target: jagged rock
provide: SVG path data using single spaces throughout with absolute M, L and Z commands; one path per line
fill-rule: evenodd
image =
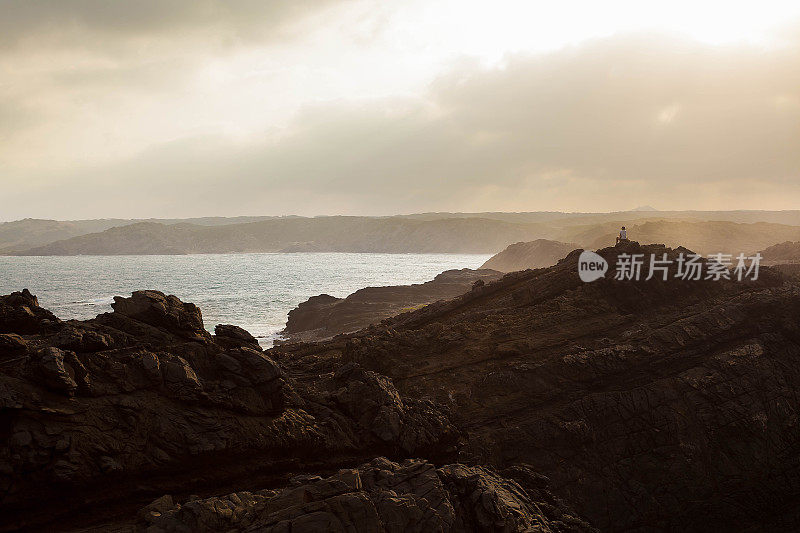
M 39 307 L 37 298 L 30 293 L 26 288 L 20 292 L 16 292 L 0 297 L 0 333 L 34 334 L 39 332 L 48 325 L 59 321 L 51 312 Z
M 171 497 L 162 497 L 143 509 L 140 514 L 148 532 L 233 531 L 285 532 L 292 531 L 342 531 L 404 533 L 439 531 L 443 532 L 456 531 L 551 532 L 551 524 L 519 485 L 487 469 L 451 464 L 438 470 L 427 461 L 407 460 L 399 464 L 380 457 L 355 469 L 344 469 L 327 478 L 313 477 L 297 479 L 284 488 L 254 492 L 241 492 L 178 504 L 171 503 Z M 572 527 L 560 522 L 558 531 L 592 531 L 587 527 Z
M 362 370 L 356 363 L 349 363 L 336 372 L 335 379 L 344 386 L 333 394 L 334 401 L 365 428 L 370 428 L 381 440 L 388 441 L 396 439 L 400 433 L 400 427 L 404 412 L 404 406 L 397 390 L 389 379 L 374 372 Z
M 228 325 L 218 324 L 215 328 L 215 342 L 231 347 L 248 346 L 260 350 L 260 346 L 257 339 L 244 329 L 235 325 Z
M 530 501 L 526 493 L 517 483 L 505 479 L 488 469 L 480 467 L 468 467 L 464 465 L 455 464 L 445 466 L 439 470 L 439 475 L 458 504 L 456 510 L 459 522 L 456 529 L 464 531 L 548 531 L 549 527 L 546 519 Z
M 114 346 L 114 342 L 112 338 L 92 330 L 87 330 L 69 326 L 61 329 L 54 340 L 54 344 L 60 348 L 77 352 L 95 352 L 109 349 Z
M 42 327 L 34 334 L 18 332 L 29 349 L 0 364 L 0 403 L 6 447 L 0 447 L 0 511 L 7 529 L 51 526 L 92 513 L 95 521 L 133 520 L 143 498 L 192 492 L 208 495 L 256 487 L 271 488 L 216 497 L 165 499 L 140 514 L 140 525 L 162 530 L 325 530 L 348 527 L 354 530 L 493 530 L 590 531 L 588 523 L 608 531 L 721 530 L 795 530 L 799 472 L 794 451 L 799 440 L 800 386 L 800 286 L 764 268 L 758 281 L 696 281 L 667 280 L 621 281 L 609 276 L 589 284 L 579 281 L 576 251 L 551 268 L 512 273 L 455 297 L 394 317 L 353 334 L 320 343 L 287 345 L 263 352 L 253 346 L 235 346 L 201 331 L 182 329 L 172 312 L 105 313 L 94 320 Z M 75 353 L 57 349 L 58 332 L 65 327 L 100 333 L 113 340 L 113 348 Z M 622 252 L 675 256 L 680 250 L 630 243 L 598 251 L 612 265 Z M 184 303 L 168 303 L 179 317 Z
M 38 354 L 32 363 L 31 375 L 46 387 L 57 391 L 72 395 L 77 387 L 77 384 L 68 370 L 65 364 L 65 352 L 55 347 L 48 347 Z
M 433 403 L 399 398 L 391 382 L 371 372 L 321 376 L 315 373 L 288 376 L 271 357 L 249 342 L 237 347 L 217 340 L 232 336 L 200 334 L 200 310 L 175 298 L 148 291 L 118 301 L 115 310 L 88 321 L 71 321 L 33 335 L 4 334 L 9 344 L 29 346 L 15 357 L 4 359 L 0 369 L 0 431 L 8 445 L 0 448 L 1 525 L 12 529 L 56 524 L 64 517 L 86 512 L 90 506 L 97 515 L 109 501 L 119 506 L 129 494 L 135 502 L 142 490 L 154 496 L 197 485 L 216 486 L 236 480 L 272 479 L 276 472 L 287 472 L 306 464 L 328 469 L 344 460 L 373 457 L 377 452 L 396 453 L 412 448 L 421 455 L 452 455 L 459 436 L 446 409 Z M 346 406 L 333 399 L 338 389 L 372 391 L 376 399 L 388 395 L 370 419 L 358 411 L 352 399 Z M 147 479 L 146 489 L 130 483 L 130 479 Z M 238 334 L 239 329 L 223 328 L 223 332 Z M 393 432 L 377 431 L 376 427 L 391 427 Z M 129 508 L 132 517 L 139 506 Z
M 401 397 L 391 380 L 380 374 L 365 370 L 355 363 L 348 363 L 335 372 L 331 385 L 332 392 L 328 396 L 340 409 L 357 422 L 359 428 L 376 439 L 381 449 L 390 442 L 404 454 L 416 455 L 424 450 L 430 457 L 442 457 L 456 445 L 461 436 L 450 420 L 452 415 L 442 406 L 426 400 L 406 399 Z
M 800 440 L 800 402 L 794 392 L 800 387 L 800 286 L 763 267 L 757 281 L 677 280 L 674 262 L 665 280 L 616 281 L 614 266 L 620 253 L 673 258 L 689 251 L 631 242 L 598 251 L 611 264 L 606 278 L 583 284 L 577 273 L 578 250 L 551 268 L 513 273 L 460 296 L 395 317 L 344 338 L 313 345 L 281 346 L 268 352 L 292 372 L 307 368 L 322 372 L 350 361 L 391 379 L 402 399 L 427 397 L 449 406 L 455 419 L 463 421 L 466 443 L 459 451 L 461 463 L 488 464 L 504 470 L 522 461 L 550 479 L 550 488 L 599 529 L 614 531 L 763 529 L 767 521 L 775 529 L 797 529 L 791 510 L 799 491 L 800 470 L 791 452 Z
M 281 370 L 271 359 L 260 351 L 249 347 L 243 347 L 236 349 L 227 351 L 226 354 L 238 362 L 244 374 L 250 376 L 251 383 L 258 384 L 263 384 L 271 382 L 281 376 Z
M 451 298 L 467 291 L 475 284 L 498 279 L 502 274 L 494 270 L 486 269 L 473 270 L 469 269 L 445 271 L 426 283 L 401 286 L 371 287 L 361 289 L 343 299 L 324 294 L 312 297 L 289 312 L 286 327 L 282 333 L 291 341 L 303 341 L 327 339 L 339 334 L 353 332 L 388 317 L 424 306 L 438 300 Z
M 207 333 L 204 328 L 201 311 L 194 304 L 181 302 L 176 296 L 171 295 L 167 296 L 157 290 L 135 291 L 130 298 L 116 296 L 112 305 L 114 312 L 122 316 L 134 319 L 156 327 L 162 328 L 174 333 L 193 333 L 202 335 Z
M 27 350 L 27 342 L 20 336 L 16 334 L 0 334 L 0 355 L 20 355 L 18 354 Z

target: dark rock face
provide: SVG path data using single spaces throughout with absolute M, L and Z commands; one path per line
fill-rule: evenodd
M 216 343 L 231 347 L 240 347 L 247 346 L 260 349 L 257 339 L 248 332 L 239 326 L 218 324 L 215 328 L 215 335 L 214 339 Z
M 201 312 L 192 305 L 154 291 L 144 291 L 116 300 L 114 311 L 83 322 L 60 322 L 35 304 L 35 298 L 20 293 L 0 299 L 0 327 L 21 332 L 2 334 L 0 349 L 0 436 L 6 446 L 0 448 L 1 528 L 55 523 L 91 506 L 93 516 L 117 507 L 116 515 L 133 517 L 142 500 L 195 487 L 209 489 L 234 484 L 247 488 L 259 482 L 270 483 L 293 472 L 329 470 L 381 456 L 404 457 L 414 454 L 436 460 L 454 456 L 461 436 L 447 409 L 431 401 L 403 398 L 388 378 L 351 363 L 335 373 L 287 376 L 284 370 L 260 349 L 248 332 L 234 326 L 220 326 L 213 337 L 202 331 Z M 29 317 L 49 317 L 50 325 L 35 334 L 28 334 L 35 321 L 18 321 L 14 312 L 22 306 L 30 310 Z
M 603 531 L 678 530 L 739 530 L 763 527 L 768 520 L 775 530 L 796 530 L 800 524 L 791 510 L 800 492 L 800 465 L 794 452 L 800 441 L 798 389 L 800 385 L 800 286 L 764 268 L 757 282 L 675 280 L 673 267 L 669 280 L 616 281 L 611 270 L 607 278 L 586 284 L 577 277 L 577 251 L 550 269 L 513 273 L 454 299 L 396 317 L 346 338 L 317 345 L 274 348 L 269 354 L 291 367 L 323 369 L 347 360 L 390 377 L 403 397 L 428 397 L 447 405 L 462 421 L 469 440 L 458 456 L 461 463 L 492 464 L 506 475 L 520 462 L 551 478 L 551 489 Z M 678 251 L 655 245 L 642 247 L 633 242 L 599 251 L 613 266 L 619 253 L 667 254 L 673 258 Z
M 494 270 L 484 269 L 476 270 L 463 269 L 445 271 L 427 283 L 403 286 L 371 287 L 361 289 L 343 299 L 324 294 L 312 297 L 289 312 L 286 328 L 282 333 L 291 341 L 316 341 L 330 338 L 339 334 L 353 332 L 397 314 L 415 309 L 439 300 L 452 298 L 470 290 L 475 283 L 495 280 L 500 278 L 502 274 Z
M 557 513 L 544 514 L 517 482 L 500 477 L 489 469 L 456 464 L 437 469 L 427 461 L 407 460 L 400 464 L 379 458 L 355 468 L 340 470 L 330 477 L 298 476 L 280 489 L 233 493 L 225 496 L 191 500 L 178 505 L 169 497 L 159 499 L 143 509 L 140 515 L 149 532 L 208 531 L 257 531 L 272 532 L 295 531 L 384 531 L 388 533 L 443 531 L 592 531 L 588 525 L 574 518 L 566 522 L 554 517 Z
M 319 343 L 286 345 L 263 353 L 240 328 L 220 326 L 213 337 L 202 330 L 199 309 L 151 290 L 131 298 L 95 320 L 61 322 L 37 306 L 30 295 L 0 297 L 0 481 L 0 527 L 62 527 L 108 526 L 170 531 L 224 530 L 243 531 L 589 531 L 587 522 L 604 531 L 798 530 L 800 415 L 800 286 L 766 268 L 758 281 L 616 281 L 612 275 L 589 284 L 579 281 L 576 251 L 551 268 L 515 273 L 360 331 Z M 621 252 L 674 256 L 681 251 L 630 242 L 598 252 L 613 265 Z M 14 313 L 23 306 L 30 311 L 21 322 Z
M 206 333 L 203 324 L 201 311 L 194 304 L 181 302 L 176 296 L 167 296 L 158 291 L 135 291 L 130 298 L 115 297 L 112 307 L 117 315 L 129 318 L 176 333 L 183 333 L 196 334 L 202 336 Z
M 58 320 L 52 313 L 38 306 L 38 299 L 26 289 L 20 292 L 15 292 L 9 295 L 0 296 L 0 333 L 7 333 L 30 334 L 37 333 Z
M 14 334 L 0 334 L 0 353 L 11 355 L 17 354 L 17 352 L 24 352 L 27 348 L 27 343 L 21 336 Z

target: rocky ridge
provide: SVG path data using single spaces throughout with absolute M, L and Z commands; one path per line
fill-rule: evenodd
M 800 386 L 800 287 L 765 267 L 757 281 L 676 280 L 674 265 L 667 280 L 618 281 L 612 277 L 618 256 L 623 253 L 675 257 L 689 250 L 631 242 L 598 251 L 612 266 L 607 278 L 584 284 L 577 277 L 578 250 L 551 268 L 512 273 L 458 297 L 392 318 L 350 336 L 320 344 L 276 347 L 270 355 L 292 367 L 320 371 L 348 360 L 391 377 L 402 395 L 429 398 L 449 406 L 463 422 L 469 441 L 458 453 L 460 463 L 489 464 L 500 470 L 524 462 L 551 479 L 551 489 L 572 504 L 578 512 L 603 531 L 662 531 L 796 529 L 800 524 L 793 502 L 799 493 L 800 467 L 795 451 L 800 443 L 800 403 L 795 392 Z
M 456 464 L 437 468 L 425 461 L 407 459 L 399 464 L 383 458 L 378 458 L 354 468 L 343 469 L 328 477 L 314 476 L 296 476 L 283 489 L 242 492 L 202 499 L 198 498 L 177 505 L 169 495 L 153 502 L 140 512 L 152 533 L 181 531 L 383 531 L 390 533 L 441 531 L 593 531 L 586 523 L 564 512 L 563 505 L 545 492 L 537 495 L 540 503 L 534 503 L 518 482 L 501 477 L 490 469 Z
M 420 284 L 399 286 L 369 287 L 361 289 L 344 298 L 338 298 L 325 294 L 311 297 L 289 312 L 286 327 L 281 333 L 288 341 L 315 341 L 324 340 L 340 334 L 354 332 L 386 318 L 427 305 L 438 300 L 450 299 L 467 291 L 475 284 L 479 285 L 498 279 L 503 274 L 491 269 L 483 269 L 474 270 L 465 268 L 460 270 L 448 270 L 436 276 L 433 280 Z
M 543 530 L 586 531 L 590 528 L 544 490 L 502 477 L 491 470 L 450 464 L 464 437 L 451 411 L 432 400 L 403 397 L 388 378 L 351 361 L 326 374 L 308 374 L 281 365 L 262 351 L 247 331 L 232 325 L 218 325 L 213 336 L 204 330 L 199 308 L 156 291 L 138 291 L 128 298 L 116 298 L 111 312 L 87 321 L 62 321 L 41 307 L 28 290 L 0 297 L 0 434 L 5 445 L 0 450 L 0 529 L 35 528 L 58 530 L 90 527 L 112 530 L 186 531 L 251 529 L 285 531 L 287 527 L 318 526 L 427 530 L 430 524 L 447 531 L 484 523 L 489 530 L 519 531 L 535 525 Z
M 577 250 L 552 267 L 511 273 L 461 294 L 326 342 L 288 345 L 261 352 L 242 328 L 220 325 L 212 335 L 202 330 L 200 309 L 153 290 L 115 300 L 114 311 L 85 322 L 59 321 L 25 291 L 0 298 L 0 429 L 7 446 L 0 451 L 3 527 L 93 528 L 159 531 L 231 530 L 238 531 L 338 530 L 547 531 L 608 531 L 795 530 L 799 527 L 800 463 L 797 459 L 800 374 L 800 285 L 765 267 L 756 281 L 679 281 L 672 266 L 666 279 L 622 281 L 612 277 L 620 253 L 673 258 L 689 251 L 631 242 L 598 251 L 613 266 L 605 279 L 583 284 L 577 276 Z

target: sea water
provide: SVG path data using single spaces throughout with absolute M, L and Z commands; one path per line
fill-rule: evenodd
M 80 256 L 58 257 L 0 257 L 0 295 L 27 288 L 39 298 L 40 305 L 51 310 L 61 319 L 86 319 L 111 310 L 114 295 L 127 296 L 134 290 L 153 289 L 178 296 L 182 301 L 195 303 L 201 308 L 206 327 L 211 332 L 217 323 L 236 324 L 250 331 L 265 346 L 271 346 L 285 325 L 287 313 L 298 304 L 315 295 L 323 293 L 342 298 L 362 287 L 422 283 L 447 269 L 478 268 L 489 255 L 432 254 L 321 253 L 253 253 L 168 256 Z

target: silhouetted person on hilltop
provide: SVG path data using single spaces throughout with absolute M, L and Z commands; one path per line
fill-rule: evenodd
M 627 233 L 625 226 L 622 226 L 622 227 L 616 239 L 616 244 L 618 244 L 621 242 L 628 242 Z

